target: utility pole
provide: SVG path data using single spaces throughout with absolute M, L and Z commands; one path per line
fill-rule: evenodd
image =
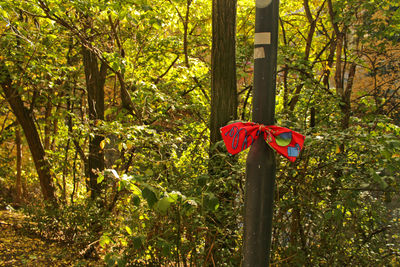
M 274 193 L 276 170 L 275 157 L 274 152 L 267 144 L 263 138 L 258 138 L 251 147 L 248 155 L 246 169 L 246 187 L 244 221 L 243 267 L 262 267 L 269 266 L 270 251 L 271 247 L 272 225 Z M 279 5 L 279 0 L 256 0 L 255 44 L 254 47 L 254 81 L 253 104 L 253 122 L 268 125 L 274 124 L 277 59 L 278 31 Z

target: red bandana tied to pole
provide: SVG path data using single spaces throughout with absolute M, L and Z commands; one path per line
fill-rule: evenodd
M 292 162 L 294 162 L 302 149 L 305 138 L 305 136 L 286 128 L 272 125 L 273 126 L 267 126 L 250 122 L 244 123 L 238 122 L 223 127 L 220 129 L 223 140 L 229 153 L 233 155 L 238 153 L 246 149 L 253 144 L 262 133 L 266 142 L 280 154 L 287 158 Z

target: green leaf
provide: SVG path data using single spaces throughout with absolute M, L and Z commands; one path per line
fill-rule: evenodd
M 142 195 L 144 199 L 148 202 L 149 207 L 152 208 L 157 201 L 157 198 L 155 193 L 147 187 L 145 187 L 142 191 Z
M 178 202 L 182 200 L 186 200 L 186 196 L 182 195 L 182 193 L 178 191 L 173 191 L 169 193 L 168 194 L 168 195 L 171 199 L 172 197 L 173 202 Z
M 138 196 L 142 193 L 141 191 L 135 184 L 131 183 L 129 186 L 129 188 L 132 192 L 132 194 Z
M 134 205 L 138 207 L 140 204 L 140 200 L 139 196 L 135 195 L 136 196 L 133 196 L 131 201 L 132 201 Z
M 108 235 L 102 235 L 102 237 L 101 237 L 99 242 L 100 246 L 104 247 L 104 246 L 108 244 L 112 241 Z
M 97 178 L 97 182 L 98 184 L 102 182 L 104 180 L 104 176 L 101 174 L 99 174 Z
M 156 203 L 155 208 L 161 212 L 164 213 L 166 212 L 174 201 L 171 197 L 168 196 L 161 199 Z

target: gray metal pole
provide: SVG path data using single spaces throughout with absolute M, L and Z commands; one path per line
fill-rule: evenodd
M 269 266 L 271 244 L 274 191 L 276 171 L 274 151 L 268 146 L 263 138 L 259 138 L 251 147 L 248 155 L 246 169 L 246 187 L 244 221 L 243 267 Z M 279 0 L 256 0 L 256 12 L 254 62 L 254 81 L 253 104 L 253 122 L 269 125 L 274 125 L 275 101 L 276 76 L 279 6 Z

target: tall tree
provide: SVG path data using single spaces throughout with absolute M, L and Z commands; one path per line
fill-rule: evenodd
M 235 50 L 236 16 L 236 0 L 213 0 L 212 23 L 212 51 L 211 62 L 212 66 L 211 103 L 210 132 L 210 136 L 211 146 L 221 140 L 220 131 L 220 127 L 224 126 L 228 121 L 237 119 L 237 90 Z
M 100 69 L 96 55 L 92 52 L 83 46 L 82 51 L 85 75 L 86 79 L 87 97 L 89 109 L 89 115 L 90 121 L 94 130 L 94 136 L 90 138 L 89 145 L 88 167 L 89 173 L 89 185 L 91 192 L 91 198 L 94 199 L 100 194 L 100 185 L 97 181 L 98 173 L 104 170 L 104 152 L 100 145 L 104 138 L 95 128 L 99 121 L 104 120 L 104 86 L 107 72 L 107 68 L 106 64 L 102 63 Z
M 46 158 L 45 151 L 31 113 L 24 105 L 20 95 L 16 86 L 13 82 L 5 61 L 1 59 L 0 64 L 0 84 L 6 97 L 7 101 L 11 107 L 21 126 L 22 127 L 29 146 L 36 169 L 39 177 L 42 193 L 45 200 L 55 203 L 56 201 L 55 190 L 50 169 L 50 165 Z
M 229 174 L 221 175 L 229 167 L 224 158 L 219 156 L 218 149 L 214 149 L 216 143 L 221 140 L 220 128 L 228 123 L 228 122 L 237 118 L 237 101 L 236 56 L 235 48 L 236 44 L 236 0 L 213 0 L 212 7 L 212 40 L 211 63 L 212 74 L 211 91 L 210 143 L 210 152 L 209 156 L 210 160 L 209 169 L 210 175 L 214 177 L 209 189 L 212 193 L 217 195 L 222 209 L 231 210 L 234 202 L 235 192 L 235 181 L 229 182 L 221 179 L 223 185 L 217 181 L 223 176 L 228 179 L 232 179 L 232 175 L 228 178 Z M 229 239 L 235 237 L 222 234 L 219 229 L 233 229 L 232 221 L 227 214 L 222 216 L 216 216 L 216 214 L 209 214 L 213 219 L 209 221 L 210 232 L 206 242 L 206 262 L 220 262 L 223 257 L 222 248 L 224 247 L 227 253 L 231 245 Z

